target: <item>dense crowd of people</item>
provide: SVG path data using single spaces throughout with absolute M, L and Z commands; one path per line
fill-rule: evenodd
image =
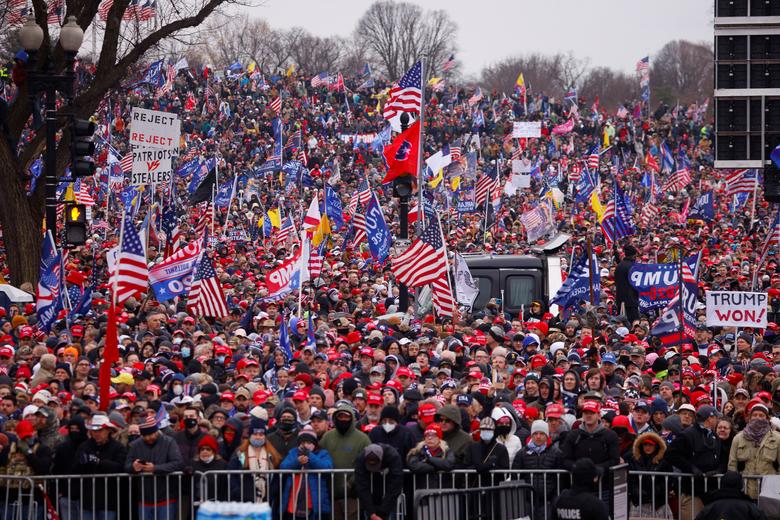
M 270 77 L 244 70 L 220 71 L 182 67 L 170 87 L 162 90 L 134 82 L 110 96 L 98 113 L 101 174 L 81 185 L 94 197 L 92 237 L 84 247 L 69 252 L 64 269 L 68 285 L 94 289 L 88 312 L 63 314 L 48 333 L 39 327 L 34 304 L 0 308 L 0 473 L 14 476 L 144 474 L 142 499 L 131 506 L 145 518 L 175 518 L 179 494 L 166 492 L 165 473 L 254 470 L 187 491 L 193 499 L 270 501 L 279 516 L 349 515 L 359 506 L 373 520 L 390 518 L 411 475 L 416 489 L 452 486 L 455 469 L 471 469 L 476 476 L 498 471 L 562 470 L 607 478 L 611 467 L 626 462 L 631 470 L 693 474 L 670 489 L 632 475 L 629 498 L 636 514 L 696 517 L 725 470 L 751 475 L 777 474 L 780 468 L 780 336 L 774 320 L 763 330 L 706 327 L 703 290 L 757 290 L 769 293 L 771 318 L 780 303 L 780 278 L 774 249 L 759 263 L 773 214 L 758 188 L 755 202 L 726 195 L 725 172 L 713 168 L 713 145 L 706 104 L 648 107 L 628 99 L 623 107 L 602 107 L 592 100 L 557 100 L 540 93 L 475 95 L 475 90 L 451 84 L 427 94 L 424 155 L 458 144 L 463 152 L 442 181 L 425 186 L 441 219 L 449 252 L 532 253 L 520 216 L 544 202 L 553 186 L 566 196 L 553 206 L 557 230 L 574 236 L 560 251 L 565 271 L 589 240 L 601 266 L 601 300 L 551 312 L 550 301 L 528 301 L 523 315 L 509 315 L 492 299 L 482 308 L 461 308 L 452 319 L 420 311 L 413 301 L 409 313 L 399 313 L 399 289 L 388 262 L 373 262 L 367 243 L 354 243 L 349 202 L 365 180 L 376 195 L 392 233 L 398 236 L 399 204 L 387 184 L 378 135 L 388 127 L 381 113 L 384 85 L 357 89 L 363 79 L 348 79 L 345 88 L 312 87 L 311 76 L 300 73 Z M 178 113 L 182 122 L 181 161 L 216 159 L 219 185 L 235 184 L 234 198 L 220 209 L 188 204 L 193 172 L 175 175 L 173 185 L 144 191 L 128 204 L 137 225 L 149 214 L 147 259 L 156 264 L 170 253 L 159 210 L 172 206 L 185 243 L 199 239 L 197 227 L 209 214 L 210 251 L 231 313 L 223 318 L 206 318 L 186 311 L 186 297 L 159 302 L 151 290 L 125 302 L 118 317 L 120 359 L 113 366 L 110 402 L 99 402 L 98 369 L 106 343 L 107 310 L 111 296 L 105 251 L 116 245 L 125 202 L 109 182 L 113 162 L 128 152 L 128 121 L 132 106 Z M 687 254 L 700 253 L 696 333 L 672 345 L 651 334 L 657 312 L 640 314 L 625 264 L 674 262 L 682 245 Z M 299 294 L 269 300 L 266 275 L 292 253 L 295 234 L 283 241 L 262 223 L 274 208 L 299 229 L 310 200 L 329 186 L 337 192 L 345 212 L 322 246 L 322 271 Z M 637 233 L 609 244 L 588 201 L 576 201 L 572 179 L 598 145 L 598 195 L 607 202 L 618 185 L 632 205 Z M 58 507 L 104 510 L 106 519 L 125 515 L 122 497 L 106 491 L 107 482 L 95 478 L 94 485 L 59 492 Z M 484 210 L 459 213 L 453 200 L 472 188 L 498 162 L 502 201 L 486 227 Z M 660 161 L 663 146 L 689 168 L 691 182 L 678 191 L 661 191 L 663 172 L 648 184 L 648 157 Z M 305 156 L 307 171 L 295 177 L 262 168 L 274 156 L 273 102 L 278 96 L 285 140 L 285 160 Z M 533 163 L 531 187 L 504 193 L 514 154 Z M 558 481 L 533 477 L 536 512 L 548 513 Z M 715 195 L 713 219 L 688 219 L 688 204 L 709 191 Z M 542 137 L 517 140 L 510 137 L 514 120 L 542 121 Z M 348 479 L 325 480 L 315 472 L 271 477 L 270 470 L 355 470 Z M 281 320 L 289 330 L 290 356 L 280 344 Z M 659 209 L 650 222 L 638 218 L 649 202 Z M 571 118 L 572 131 L 554 136 L 552 128 Z M 744 492 L 756 500 L 759 485 L 748 478 Z M 231 230 L 245 230 L 247 237 L 234 240 Z M 5 492 L 20 485 L 0 479 Z

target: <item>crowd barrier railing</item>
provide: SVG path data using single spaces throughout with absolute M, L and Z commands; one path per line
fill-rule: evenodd
M 202 473 L 175 473 L 160 475 L 103 474 L 97 475 L 0 476 L 0 520 L 45 520 L 54 512 L 63 520 L 99 520 L 196 519 L 199 504 L 207 500 L 255 502 L 270 502 L 275 518 L 296 510 L 301 503 L 289 499 L 294 480 L 298 487 L 309 492 L 314 502 L 302 512 L 302 518 L 344 520 L 362 517 L 363 511 L 354 490 L 354 471 L 346 469 L 312 470 L 218 471 Z M 395 513 L 397 519 L 414 518 L 416 509 L 428 511 L 450 507 L 449 520 L 460 518 L 499 519 L 502 511 L 520 511 L 513 505 L 521 501 L 526 515 L 535 520 L 551 519 L 554 499 L 571 485 L 569 472 L 557 470 L 508 470 L 483 473 L 467 470 L 421 475 L 405 471 L 402 492 L 396 500 Z M 719 488 L 722 475 L 696 477 L 690 474 L 630 471 L 627 477 L 627 500 L 632 516 L 647 516 L 655 518 L 684 518 L 690 516 L 696 500 Z M 613 492 L 619 488 L 610 478 L 599 480 L 598 494 L 612 507 Z M 387 478 L 381 475 L 377 480 L 382 487 L 378 496 L 387 495 Z M 746 481 L 761 480 L 760 476 L 742 476 Z

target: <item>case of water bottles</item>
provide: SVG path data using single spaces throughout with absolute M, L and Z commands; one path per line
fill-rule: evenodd
M 197 520 L 271 520 L 271 509 L 268 503 L 227 502 L 221 502 L 209 501 L 201 504 L 198 510 Z

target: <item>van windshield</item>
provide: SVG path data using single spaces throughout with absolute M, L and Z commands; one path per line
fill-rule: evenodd
M 528 307 L 534 298 L 534 277 L 530 276 L 509 276 L 506 282 L 505 299 L 506 297 L 505 306 L 514 309 L 518 309 L 522 306 Z

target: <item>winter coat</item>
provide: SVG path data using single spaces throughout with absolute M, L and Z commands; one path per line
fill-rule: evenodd
M 254 473 L 245 472 L 238 475 L 234 475 L 229 479 L 231 500 L 247 502 L 262 500 L 268 501 L 271 497 L 270 491 L 272 485 L 278 496 L 279 483 L 267 473 L 260 472 Z M 227 464 L 227 469 L 234 471 L 243 471 L 250 470 L 250 457 L 255 456 L 249 452 L 256 449 L 247 445 L 243 445 L 233 453 L 233 455 Z M 269 470 L 273 470 L 281 463 L 282 459 L 271 445 L 267 441 L 263 449 L 259 452 L 258 459 L 267 457 Z M 262 487 L 261 480 L 265 480 L 265 496 L 258 492 L 258 483 Z
M 200 502 L 208 500 L 229 501 L 229 477 L 225 474 L 213 474 L 208 476 L 202 480 L 196 475 L 214 471 L 223 471 L 228 469 L 227 462 L 217 455 L 215 458 L 208 464 L 198 459 L 192 463 L 192 469 L 196 476 L 196 483 L 201 482 L 205 483 L 205 496 L 201 496 L 202 492 L 202 486 L 197 484 L 194 487 L 193 501 Z M 235 474 L 230 481 L 238 479 Z
M 104 445 L 99 445 L 91 438 L 79 445 L 75 455 L 74 464 L 70 474 L 87 475 L 114 474 L 123 473 L 123 464 L 127 454 L 127 448 L 114 439 L 109 439 Z M 116 480 L 99 478 L 93 479 L 89 478 L 84 480 L 90 484 L 81 487 L 81 504 L 85 511 L 101 511 L 105 510 L 114 511 L 119 511 L 119 494 L 117 488 L 121 489 L 123 485 L 117 486 Z
M 725 471 L 726 461 L 722 461 L 720 441 L 713 432 L 709 432 L 697 423 L 684 430 L 670 445 L 667 455 L 667 459 L 669 463 L 683 473 L 692 473 L 700 475 L 706 473 L 719 473 Z M 718 487 L 718 483 L 714 478 L 706 479 L 702 476 L 698 476 L 693 479 L 693 485 L 696 495 L 704 493 L 706 489 L 713 489 Z M 691 495 L 692 487 L 692 478 L 681 478 L 681 494 Z M 710 481 L 705 483 L 705 479 Z
M 358 456 L 371 442 L 368 436 L 354 427 L 355 419 L 354 412 L 351 406 L 339 406 L 335 412 L 348 411 L 352 417 L 352 425 L 343 435 L 335 428 L 325 433 L 319 443 L 320 447 L 326 450 L 332 459 L 334 468 L 353 470 Z M 354 497 L 354 476 L 351 474 L 345 479 L 344 475 L 336 473 L 334 477 L 334 495 L 340 499 L 344 497 L 345 480 L 348 488 L 349 497 Z
M 125 472 L 136 474 L 133 468 L 133 461 L 138 460 L 154 463 L 154 477 L 147 476 L 142 479 L 144 503 L 153 504 L 168 501 L 173 494 L 169 492 L 179 484 L 176 478 L 165 478 L 167 474 L 181 470 L 184 464 L 177 444 L 173 438 L 160 433 L 154 445 L 147 444 L 143 438 L 137 439 L 130 444 L 125 462 Z
M 730 489 L 720 489 L 712 494 L 711 497 L 714 501 L 710 503 L 696 516 L 696 520 L 766 520 L 767 518 L 764 512 L 759 509 L 750 499 L 750 498 L 738 490 Z
M 450 420 L 456 424 L 454 431 L 444 433 L 443 440 L 446 442 L 453 454 L 457 469 L 464 467 L 465 454 L 469 445 L 473 442 L 471 436 L 461 429 L 461 417 L 460 410 L 453 406 L 446 406 L 438 410 L 437 414 Z
M 655 502 L 657 508 L 664 503 L 669 490 L 658 480 L 654 480 L 646 475 L 642 477 L 630 473 L 634 471 L 651 472 L 670 472 L 673 467 L 664 459 L 667 449 L 666 443 L 657 433 L 647 432 L 638 436 L 634 442 L 632 449 L 626 460 L 629 468 L 629 493 L 632 505 L 639 506 L 651 505 Z M 649 456 L 643 453 L 642 444 L 648 439 L 653 439 L 657 445 L 656 451 Z
M 531 470 L 530 475 L 520 475 L 521 479 L 530 481 L 534 488 L 534 502 L 538 504 L 549 502 L 556 492 L 558 483 L 556 475 L 548 473 L 535 473 L 534 470 L 550 470 L 561 469 L 563 466 L 563 456 L 561 450 L 554 444 L 547 446 L 545 450 L 538 454 L 527 445 L 519 451 L 511 467 L 515 470 Z
M 728 469 L 733 470 L 745 475 L 775 475 L 780 473 L 780 433 L 770 429 L 757 447 L 745 437 L 744 431 L 737 434 L 732 443 L 728 461 Z M 753 499 L 757 499 L 760 492 L 760 481 L 753 479 L 747 479 L 745 492 Z
M 395 448 L 388 444 L 380 444 L 383 451 L 380 472 L 369 472 L 365 464 L 365 452 L 361 452 L 357 459 L 355 469 L 355 484 L 361 510 L 365 511 L 366 515 L 376 514 L 385 520 L 396 511 L 397 501 L 403 490 L 404 478 L 403 470 L 404 462 Z
M 392 432 L 388 433 L 380 426 L 373 428 L 368 435 L 371 442 L 379 444 L 386 444 L 392 446 L 399 454 L 403 465 L 409 451 L 414 447 L 417 442 L 412 432 L 405 426 L 398 424 Z
M 206 434 L 198 427 L 194 435 L 185 429 L 177 432 L 172 436 L 177 443 L 184 463 L 185 468 L 191 468 L 198 454 L 198 445 L 200 441 Z
M 326 474 L 316 473 L 295 475 L 285 475 L 282 507 L 284 512 L 289 512 L 290 496 L 295 478 L 306 479 L 306 483 L 301 483 L 301 494 L 305 488 L 309 490 L 312 507 L 312 511 L 315 516 L 330 513 L 331 509 L 328 488 L 328 479 L 324 478 Z M 298 460 L 298 447 L 290 450 L 280 465 L 280 469 L 299 469 L 322 470 L 333 469 L 334 465 L 330 455 L 327 450 L 321 448 L 308 453 L 309 462 L 303 467 Z
M 510 468 L 509 457 L 506 447 L 495 438 L 489 443 L 481 442 L 473 442 L 468 449 L 464 461 L 465 467 L 469 469 L 475 469 L 479 475 L 472 475 L 470 481 L 471 486 L 475 487 L 488 486 L 494 485 L 488 472 L 495 470 L 506 470 Z M 496 476 L 496 481 L 504 479 L 500 476 Z
M 502 436 L 497 436 L 497 440 L 506 447 L 509 458 L 509 466 L 511 466 L 517 454 L 522 449 L 522 440 L 516 435 L 517 429 L 517 424 L 512 413 L 500 406 L 496 406 L 491 413 L 491 416 L 496 422 L 503 417 L 509 417 L 511 422 L 510 431 L 508 435 Z
M 606 475 L 609 468 L 618 464 L 620 456 L 618 449 L 619 441 L 616 433 L 600 424 L 593 432 L 588 432 L 583 425 L 567 434 L 561 448 L 563 456 L 563 467 L 570 472 L 576 460 L 587 457 L 592 459 L 595 464 L 603 469 Z
M 407 465 L 414 476 L 414 489 L 436 489 L 449 487 L 450 479 L 440 478 L 439 472 L 451 472 L 455 467 L 455 454 L 448 445 L 446 441 L 441 441 L 440 447 L 443 453 L 436 457 L 429 456 L 423 448 L 425 447 L 425 442 L 421 440 L 409 453 L 407 457 Z
M 229 427 L 236 431 L 232 443 L 228 444 L 224 439 L 219 443 L 219 455 L 225 460 L 229 460 L 233 453 L 241 444 L 244 426 L 243 421 L 234 417 L 230 417 L 222 428 L 223 436 L 225 429 Z

